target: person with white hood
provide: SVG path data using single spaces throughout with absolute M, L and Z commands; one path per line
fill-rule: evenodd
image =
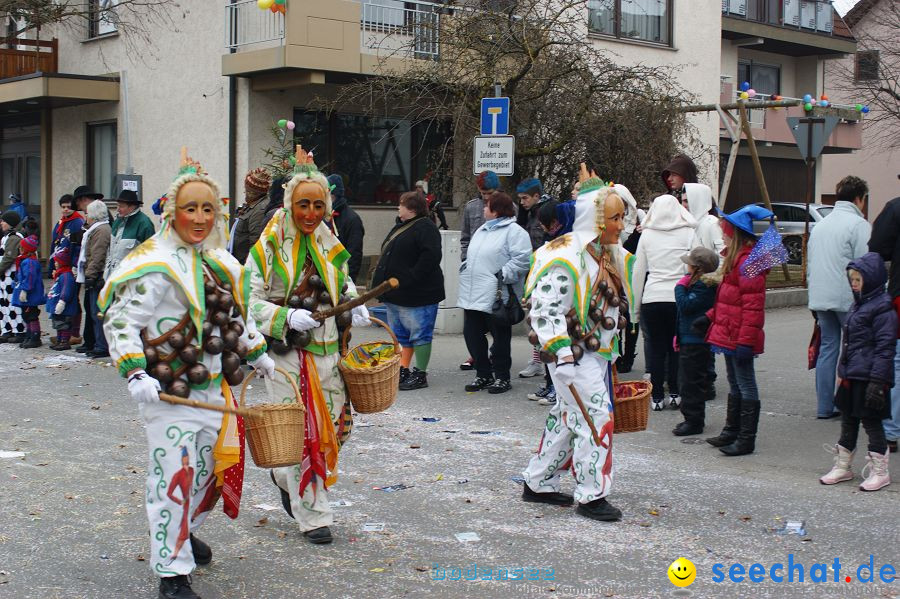
M 696 220 L 697 224 L 690 248 L 703 247 L 720 254 L 724 248 L 724 241 L 715 203 L 712 197 L 712 191 L 709 186 L 699 183 L 685 183 L 682 203 Z
M 677 381 L 678 362 L 673 343 L 676 332 L 677 313 L 674 290 L 677 283 L 685 274 L 685 267 L 680 257 L 689 252 L 697 224 L 696 219 L 671 195 L 665 194 L 656 198 L 651 205 L 642 227 L 642 234 L 637 249 L 633 277 L 635 319 L 641 323 L 646 342 L 647 353 L 646 358 L 651 377 L 653 411 L 661 411 L 667 404 L 677 410 L 681 403 Z M 669 398 L 665 397 L 664 386 L 668 382 Z
M 613 186 L 615 192 L 624 202 L 626 206 L 626 211 L 623 230 L 620 234 L 620 245 L 631 254 L 635 253 L 640 236 L 639 226 L 643 223 L 646 213 L 638 207 L 637 203 L 629 189 L 620 183 Z M 637 342 L 639 334 L 637 323 L 632 323 L 627 310 L 624 315 L 627 321 L 627 325 L 621 336 L 623 350 L 616 362 L 617 371 L 622 374 L 631 372 L 637 352 Z

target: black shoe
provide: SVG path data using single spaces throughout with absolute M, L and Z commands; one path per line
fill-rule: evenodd
M 400 367 L 399 382 L 399 388 L 402 389 L 402 385 L 409 376 L 411 372 L 408 368 L 402 366 Z
M 8 333 L 0 335 L 0 344 L 7 343 L 12 335 L 11 333 Z
M 460 370 L 465 371 L 470 371 L 474 369 L 474 359 L 470 358 L 463 362 L 459 366 Z
M 465 385 L 465 391 L 470 392 L 474 392 L 479 391 L 486 388 L 490 386 L 494 383 L 494 378 L 489 376 L 490 377 L 478 377 L 471 383 Z
M 626 374 L 631 372 L 633 368 L 633 364 L 620 364 L 616 363 L 616 369 L 619 374 Z
M 68 343 L 59 343 L 49 346 L 49 349 L 56 351 L 67 351 L 71 349 L 71 345 Z
M 93 347 L 90 347 L 86 345 L 83 344 L 76 347 L 75 351 L 79 353 L 88 353 L 93 351 Z
M 591 502 L 583 504 L 579 504 L 575 512 L 588 518 L 600 521 L 615 521 L 620 520 L 622 516 L 622 512 L 607 502 L 605 498 L 601 498 Z
M 19 345 L 24 342 L 24 336 L 22 335 L 12 335 L 14 336 L 10 336 L 7 340 L 6 343 L 14 344 L 18 344 Z
M 289 493 L 280 487 L 275 481 L 274 472 L 270 469 L 270 477 L 272 481 L 280 491 L 281 501 L 283 508 L 289 516 L 293 519 L 293 515 L 290 501 L 290 497 Z
M 755 439 L 757 431 L 760 409 L 760 402 L 741 402 L 740 429 L 736 440 L 731 444 L 719 448 L 720 451 L 729 456 L 739 456 L 753 453 L 755 449 Z
M 190 534 L 190 540 L 195 564 L 200 565 L 208 565 L 212 560 L 212 551 L 208 544 L 207 544 L 192 534 Z
M 686 421 L 683 421 L 674 428 L 672 432 L 675 436 L 684 436 L 702 434 L 704 428 L 703 425 L 698 424 Z
M 887 443 L 888 449 L 888 453 L 897 453 L 898 451 L 898 441 L 896 440 L 888 440 Z
M 726 413 L 726 420 L 725 425 L 722 431 L 718 436 L 707 438 L 706 442 L 715 447 L 721 447 L 732 444 L 737 438 L 740 427 L 741 413 L 741 405 L 740 398 L 729 394 L 727 398 Z
M 20 347 L 24 349 L 29 349 L 41 347 L 42 343 L 40 339 L 39 334 L 35 333 L 30 333 L 22 343 Z
M 817 419 L 824 420 L 828 420 L 841 417 L 841 412 L 839 411 L 835 411 L 831 414 L 826 416 L 818 416 L 817 414 Z
M 92 350 L 94 351 L 86 352 L 86 356 L 92 359 L 106 358 L 111 356 L 108 351 Z
M 414 390 L 428 387 L 427 376 L 427 372 L 414 368 L 412 372 L 409 373 L 405 380 L 401 380 L 399 387 L 400 390 Z
M 574 502 L 573 496 L 557 492 L 545 492 L 539 493 L 531 490 L 527 483 L 523 483 L 523 491 L 522 498 L 524 502 L 539 503 L 561 506 L 571 506 Z
M 201 599 L 192 589 L 190 577 L 186 575 L 178 575 L 171 577 L 161 578 L 158 595 L 159 599 Z
M 488 387 L 488 392 L 491 394 L 497 394 L 504 393 L 511 390 L 511 384 L 509 379 L 496 379 L 493 384 Z
M 313 544 L 328 544 L 333 541 L 333 537 L 329 527 L 325 526 L 326 527 L 320 527 L 303 533 L 309 542 Z

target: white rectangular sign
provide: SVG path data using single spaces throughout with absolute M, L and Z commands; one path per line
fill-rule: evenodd
M 474 140 L 473 173 L 477 175 L 483 171 L 490 170 L 501 176 L 510 176 L 514 174 L 515 140 L 514 136 L 476 136 Z

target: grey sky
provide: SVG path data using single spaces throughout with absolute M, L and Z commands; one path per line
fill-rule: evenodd
M 834 0 L 833 4 L 835 8 L 841 16 L 845 15 L 859 0 Z

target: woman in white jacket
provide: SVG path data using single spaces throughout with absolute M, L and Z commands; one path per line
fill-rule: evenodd
M 493 394 L 510 391 L 511 341 L 511 326 L 498 324 L 490 317 L 499 285 L 504 304 L 508 297 L 507 285 L 511 285 L 517 298 L 521 301 L 525 278 L 528 272 L 532 247 L 528 233 L 515 222 L 515 209 L 511 198 L 506 193 L 496 193 L 487 200 L 483 209 L 485 221 L 475 232 L 469 245 L 466 260 L 460 267 L 458 306 L 464 309 L 464 336 L 469 353 L 474 359 L 476 379 L 465 387 L 466 391 L 479 391 L 486 388 Z M 489 331 L 493 339 L 493 356 L 489 359 L 486 335 Z
M 672 195 L 661 195 L 653 201 L 642 227 L 642 234 L 637 247 L 633 278 L 635 313 L 645 337 L 646 359 L 653 387 L 652 396 L 652 406 L 655 411 L 662 410 L 668 402 L 674 410 L 680 407 L 677 376 L 678 362 L 673 343 L 676 332 L 676 308 L 674 292 L 676 283 L 685 273 L 685 267 L 680 257 L 689 252 L 697 223 L 693 216 Z M 664 385 L 668 381 L 669 397 L 667 401 L 664 391 Z
M 693 238 L 691 242 L 691 250 L 695 247 L 704 247 L 720 254 L 724 248 L 724 242 L 719 218 L 715 213 L 715 207 L 710 187 L 704 184 L 696 183 L 685 183 L 683 199 L 685 206 L 697 222 Z

